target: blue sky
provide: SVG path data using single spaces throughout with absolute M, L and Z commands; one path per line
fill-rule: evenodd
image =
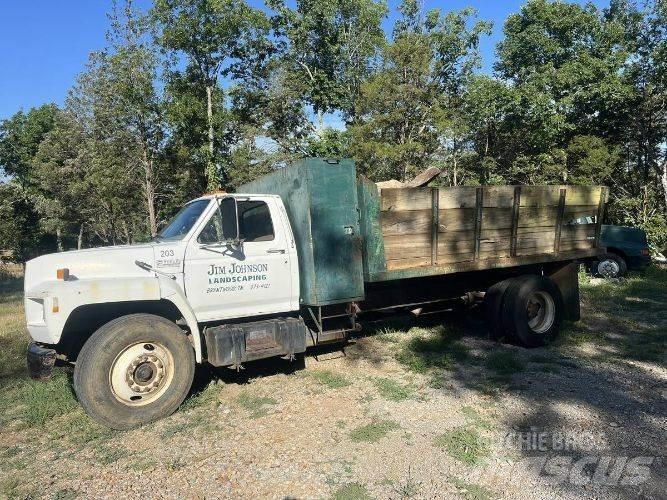
M 78 73 L 83 70 L 90 52 L 102 48 L 105 44 L 105 32 L 108 26 L 106 14 L 111 5 L 111 0 L 34 0 L 28 1 L 4 0 L 0 6 L 0 119 L 9 117 L 21 108 L 25 110 L 49 102 L 62 104 Z M 494 33 L 482 42 L 483 69 L 489 72 L 493 61 L 495 44 L 502 38 L 502 22 L 510 14 L 519 10 L 524 1 L 514 0 L 499 0 L 488 2 L 474 2 L 463 0 L 425 0 L 425 9 L 439 8 L 444 11 L 457 10 L 471 5 L 478 10 L 479 18 L 494 22 Z M 390 28 L 395 12 L 396 0 L 389 0 L 393 13 L 384 25 Z M 150 5 L 150 0 L 139 0 L 135 3 L 140 6 Z M 595 0 L 597 6 L 606 6 L 609 1 Z M 252 4 L 259 5 L 259 1 L 251 0 Z

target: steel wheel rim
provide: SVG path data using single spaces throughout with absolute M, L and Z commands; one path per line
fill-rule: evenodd
M 544 333 L 550 329 L 554 323 L 555 319 L 555 304 L 551 295 L 545 292 L 539 291 L 530 295 L 527 300 L 526 311 L 529 327 L 534 333 L 539 334 Z
M 603 276 L 608 278 L 612 277 L 616 277 L 620 271 L 620 267 L 617 262 L 612 259 L 606 259 L 599 262 L 598 267 L 598 273 Z
M 155 342 L 138 342 L 127 347 L 116 356 L 109 373 L 109 382 L 111 390 L 115 398 L 122 403 L 129 406 L 142 406 L 148 404 L 162 396 L 171 384 L 174 376 L 174 361 L 170 351 L 160 344 Z

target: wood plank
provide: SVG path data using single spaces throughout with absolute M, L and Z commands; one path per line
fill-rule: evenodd
M 509 246 L 506 248 L 501 248 L 489 250 L 480 249 L 479 260 L 489 259 L 494 259 L 498 258 L 509 257 L 511 250 Z
M 498 229 L 505 228 L 509 229 L 512 227 L 513 215 L 513 208 L 500 208 L 484 207 L 482 214 L 482 229 Z
M 597 224 L 581 224 L 577 225 L 564 225 L 562 228 L 561 241 L 566 240 L 584 240 L 589 239 L 594 240 L 596 234 Z
M 412 258 L 422 258 L 431 257 L 431 234 L 416 234 L 414 235 L 393 235 L 384 237 L 384 242 L 386 259 L 390 260 Z M 441 233 L 438 243 L 438 259 L 443 255 L 458 253 L 466 253 L 474 251 L 474 233 L 470 231 L 461 231 L 463 232 Z
M 511 228 L 491 229 L 487 229 L 483 227 L 480 236 L 482 240 L 496 239 L 500 238 L 505 239 L 510 239 L 512 233 Z
M 484 207 L 495 208 L 512 208 L 514 199 L 514 192 L 515 186 L 484 186 Z
M 476 206 L 476 186 L 456 186 L 454 187 L 443 187 L 439 188 L 439 205 L 440 209 L 449 209 L 472 208 Z
M 417 258 L 397 259 L 387 260 L 387 270 L 405 269 L 408 268 L 424 266 L 431 266 L 431 257 L 426 258 L 422 257 L 421 258 Z
M 597 205 L 600 200 L 602 186 L 562 186 L 567 189 L 565 201 L 566 206 L 571 205 Z
M 517 241 L 517 255 L 526 255 L 542 253 L 552 253 L 554 249 L 555 234 L 551 233 L 550 235 L 536 238 L 532 235 L 518 236 Z
M 596 248 L 595 240 L 568 240 L 564 241 L 561 241 L 560 248 L 561 251 L 570 251 L 591 249 Z
M 558 208 L 557 206 L 549 206 L 545 207 L 524 207 L 520 209 L 518 225 L 520 227 L 533 226 L 547 226 L 556 225 Z
M 430 232 L 432 223 L 432 209 L 425 210 L 415 210 L 387 211 L 381 212 L 381 225 L 383 235 L 408 234 L 423 233 Z
M 381 190 L 381 211 L 420 210 L 430 209 L 432 204 L 431 199 L 431 188 L 390 188 Z
M 555 237 L 556 227 L 557 226 L 552 225 L 548 226 L 540 226 L 522 227 L 518 228 L 517 233 L 518 235 L 531 237 L 536 238 L 545 237 L 550 235 Z
M 474 252 L 458 252 L 460 253 L 440 254 L 439 253 L 438 260 L 439 265 L 444 264 L 448 264 L 460 262 L 471 261 L 474 259 Z
M 575 259 L 589 258 L 600 254 L 600 250 L 596 248 L 591 248 L 566 252 L 562 251 L 558 254 L 553 253 L 528 255 L 517 257 L 495 258 L 473 261 L 465 261 L 449 265 L 429 266 L 393 271 L 381 271 L 373 274 L 368 278 L 373 282 L 419 277 L 440 275 L 488 269 L 495 269 L 551 262 L 565 262 Z
M 522 186 L 520 205 L 521 207 L 528 206 L 558 206 L 560 194 L 559 192 L 560 188 L 565 186 Z
M 438 261 L 442 255 L 445 255 L 460 253 L 467 253 L 474 252 L 474 233 L 471 231 L 460 231 L 455 234 L 447 233 L 440 233 L 440 237 L 438 243 Z
M 431 237 L 430 233 L 420 233 L 422 234 L 402 235 L 392 235 L 384 237 L 385 255 L 387 260 L 411 258 L 431 258 Z
M 412 179 L 412 180 L 405 183 L 406 187 L 414 188 L 417 187 L 422 187 L 427 184 L 442 172 L 442 170 L 436 167 L 429 167 L 428 169 L 422 172 Z
M 475 208 L 455 209 L 449 209 L 443 210 L 442 207 L 439 211 L 439 232 L 449 231 L 468 230 L 473 230 L 475 226 Z

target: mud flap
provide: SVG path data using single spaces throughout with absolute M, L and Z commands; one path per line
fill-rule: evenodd
M 580 318 L 580 300 L 578 274 L 580 264 L 577 261 L 566 265 L 548 274 L 549 278 L 553 280 L 559 288 L 563 299 L 564 311 L 564 319 L 577 322 Z

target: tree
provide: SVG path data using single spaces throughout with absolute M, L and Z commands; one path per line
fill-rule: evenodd
M 261 43 L 267 38 L 268 22 L 262 11 L 249 7 L 244 1 L 230 0 L 157 0 L 151 13 L 159 29 L 158 40 L 162 47 L 173 55 L 172 67 L 176 67 L 177 55 L 184 55 L 187 63 L 185 73 L 189 82 L 196 82 L 205 95 L 207 134 L 207 158 L 205 174 L 208 190 L 219 189 L 221 179 L 223 186 L 227 181 L 226 171 L 216 166 L 216 146 L 221 140 L 215 136 L 215 115 L 219 109 L 224 109 L 224 102 L 213 102 L 218 90 L 219 78 L 245 74 L 253 65 L 254 58 L 264 58 L 268 53 Z M 170 79 L 183 79 L 183 72 L 173 68 Z
M 466 134 L 460 110 L 463 91 L 478 60 L 477 51 L 480 36 L 488 31 L 489 25 L 483 22 L 473 22 L 474 11 L 467 10 L 442 16 L 437 9 L 422 16 L 415 0 L 406 0 L 401 6 L 402 17 L 397 23 L 394 33 L 394 41 L 384 49 L 382 67 L 362 85 L 357 104 L 358 123 L 351 126 L 352 141 L 351 150 L 360 163 L 360 170 L 378 180 L 392 177 L 403 180 L 416 174 L 429 165 L 445 161 L 448 157 L 452 159 L 453 183 L 457 185 L 457 159 Z
M 268 0 L 267 5 L 275 11 L 272 21 L 278 42 L 279 58 L 286 72 L 285 84 L 303 96 L 304 101 L 320 118 L 320 129 L 322 113 L 340 111 L 350 124 L 356 120 L 355 104 L 362 84 L 372 71 L 374 59 L 385 42 L 385 36 L 381 23 L 387 12 L 386 3 L 368 0 L 297 0 L 295 8 L 289 8 L 283 0 Z
M 0 167 L 6 176 L 14 178 L 22 188 L 27 189 L 32 182 L 31 162 L 44 136 L 53 128 L 57 107 L 53 104 L 46 104 L 37 108 L 33 108 L 26 113 L 19 111 L 9 119 L 3 120 L 0 124 Z

